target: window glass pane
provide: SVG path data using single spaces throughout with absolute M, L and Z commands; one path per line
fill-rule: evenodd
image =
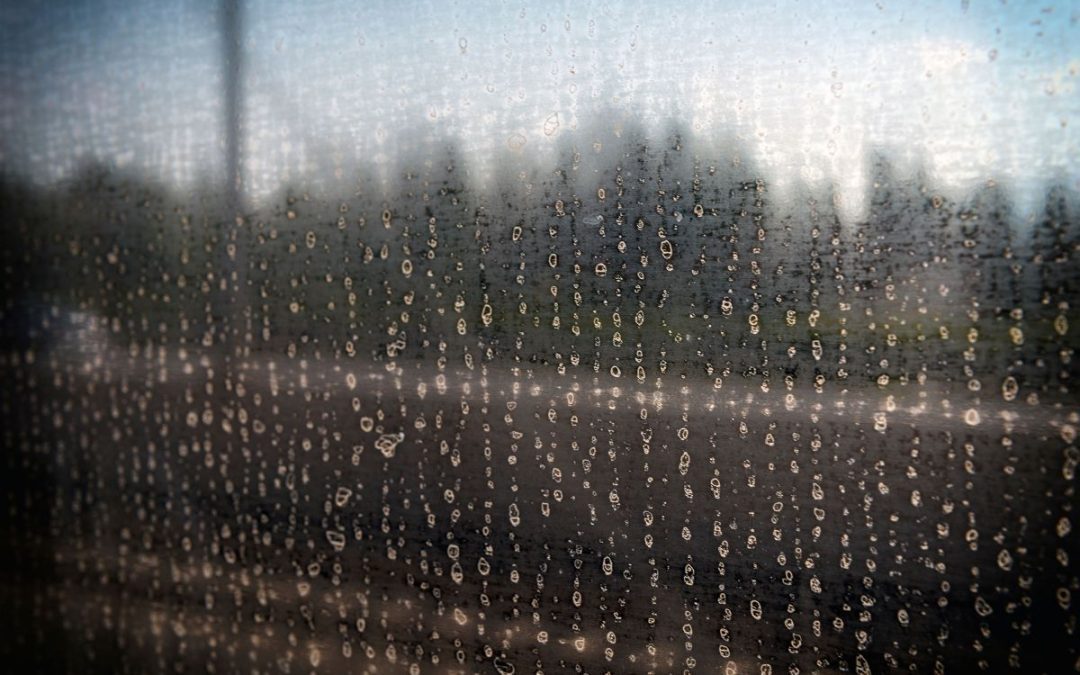
M 482 3 L 468 4 L 197 2 L 20 3 L 0 11 L 0 402 L 3 604 L 0 652 L 14 670 L 141 672 L 885 672 L 1064 672 L 1077 669 L 1075 496 L 1080 268 L 1077 14 L 1068 4 L 737 5 Z

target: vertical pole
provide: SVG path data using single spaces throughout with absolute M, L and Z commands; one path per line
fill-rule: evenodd
M 250 321 L 249 295 L 247 289 L 247 232 L 244 220 L 242 149 L 242 71 L 243 67 L 242 40 L 242 0 L 222 0 L 222 59 L 224 96 L 225 176 L 224 197 L 225 201 L 220 230 L 217 277 L 216 298 L 213 317 L 216 348 L 222 351 L 214 377 L 215 397 L 223 414 L 230 417 L 234 404 L 234 390 L 238 373 L 236 359 L 242 358 L 247 330 L 246 322 Z
M 242 89 L 243 55 L 242 45 L 243 25 L 242 0 L 222 0 L 222 53 L 224 100 L 225 167 L 226 173 L 224 221 L 221 228 L 222 244 L 218 273 L 225 285 L 221 290 L 222 301 L 218 309 L 218 330 L 222 331 L 226 370 L 242 344 L 242 323 L 249 313 L 246 272 L 246 230 L 243 219 L 244 201 L 244 187 L 242 159 Z
M 242 58 L 241 41 L 242 31 L 241 0 L 223 0 L 223 57 L 225 98 L 224 102 L 225 124 L 227 195 L 228 208 L 232 215 L 238 215 L 241 209 L 242 181 L 240 149 L 241 129 L 241 84 Z

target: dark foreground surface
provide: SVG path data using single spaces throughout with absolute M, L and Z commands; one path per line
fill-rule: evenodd
M 601 373 L 589 378 L 504 366 L 438 367 L 407 362 L 355 367 L 264 355 L 218 367 L 212 353 L 126 350 L 87 341 L 78 349 L 60 347 L 33 357 L 11 351 L 3 359 L 5 442 L 15 449 L 5 465 L 4 651 L 26 670 L 220 672 L 871 672 L 1070 671 L 1077 665 L 1074 505 L 1077 407 L 1050 400 L 903 385 L 848 390 L 751 386 L 737 380 L 717 386 L 685 380 L 641 384 Z

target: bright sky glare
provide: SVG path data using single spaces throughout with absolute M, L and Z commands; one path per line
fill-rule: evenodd
M 560 136 L 617 117 L 636 120 L 657 134 L 676 121 L 692 130 L 700 144 L 733 138 L 744 142 L 779 193 L 795 180 L 838 187 L 849 215 L 859 215 L 869 152 L 887 150 L 904 170 L 921 164 L 943 188 L 961 192 L 990 177 L 1010 186 L 1021 206 L 1032 203 L 1049 180 L 1080 187 L 1080 93 L 1080 9 L 1067 3 L 876 2 L 707 3 L 699 7 L 647 2 L 287 3 L 245 0 L 242 35 L 242 151 L 246 197 L 257 202 L 282 187 L 369 161 L 385 167 L 426 139 L 450 139 L 460 146 L 476 180 L 484 181 L 496 153 L 512 147 L 536 159 L 552 158 Z M 62 179 L 90 160 L 141 171 L 179 190 L 223 178 L 225 147 L 220 2 L 189 0 L 185 2 L 83 2 L 18 4 L 0 10 L 0 167 L 43 184 Z

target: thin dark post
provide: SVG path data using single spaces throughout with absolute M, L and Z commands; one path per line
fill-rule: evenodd
M 223 334 L 227 362 L 233 357 L 240 343 L 241 322 L 246 313 L 246 242 L 243 215 L 244 204 L 243 193 L 244 188 L 242 162 L 242 94 L 243 52 L 242 48 L 243 22 L 242 0 L 222 0 L 222 54 L 224 97 L 225 166 L 226 170 L 225 211 L 222 230 L 223 244 L 220 257 L 221 265 L 217 273 L 223 278 L 222 301 L 219 307 L 218 328 Z
M 240 211 L 242 183 L 240 150 L 241 128 L 241 84 L 242 56 L 241 43 L 242 27 L 241 4 L 240 0 L 223 0 L 223 57 L 225 98 L 224 102 L 225 122 L 227 192 L 228 208 L 234 215 Z
M 224 120 L 226 184 L 224 188 L 225 209 L 222 215 L 218 261 L 214 325 L 215 341 L 223 353 L 217 373 L 216 394 L 227 416 L 233 405 L 232 394 L 237 367 L 233 360 L 243 357 L 245 322 L 251 319 L 247 291 L 246 234 L 244 214 L 242 155 L 242 78 L 243 68 L 242 39 L 243 31 L 242 0 L 222 0 L 222 57 L 224 96 Z

